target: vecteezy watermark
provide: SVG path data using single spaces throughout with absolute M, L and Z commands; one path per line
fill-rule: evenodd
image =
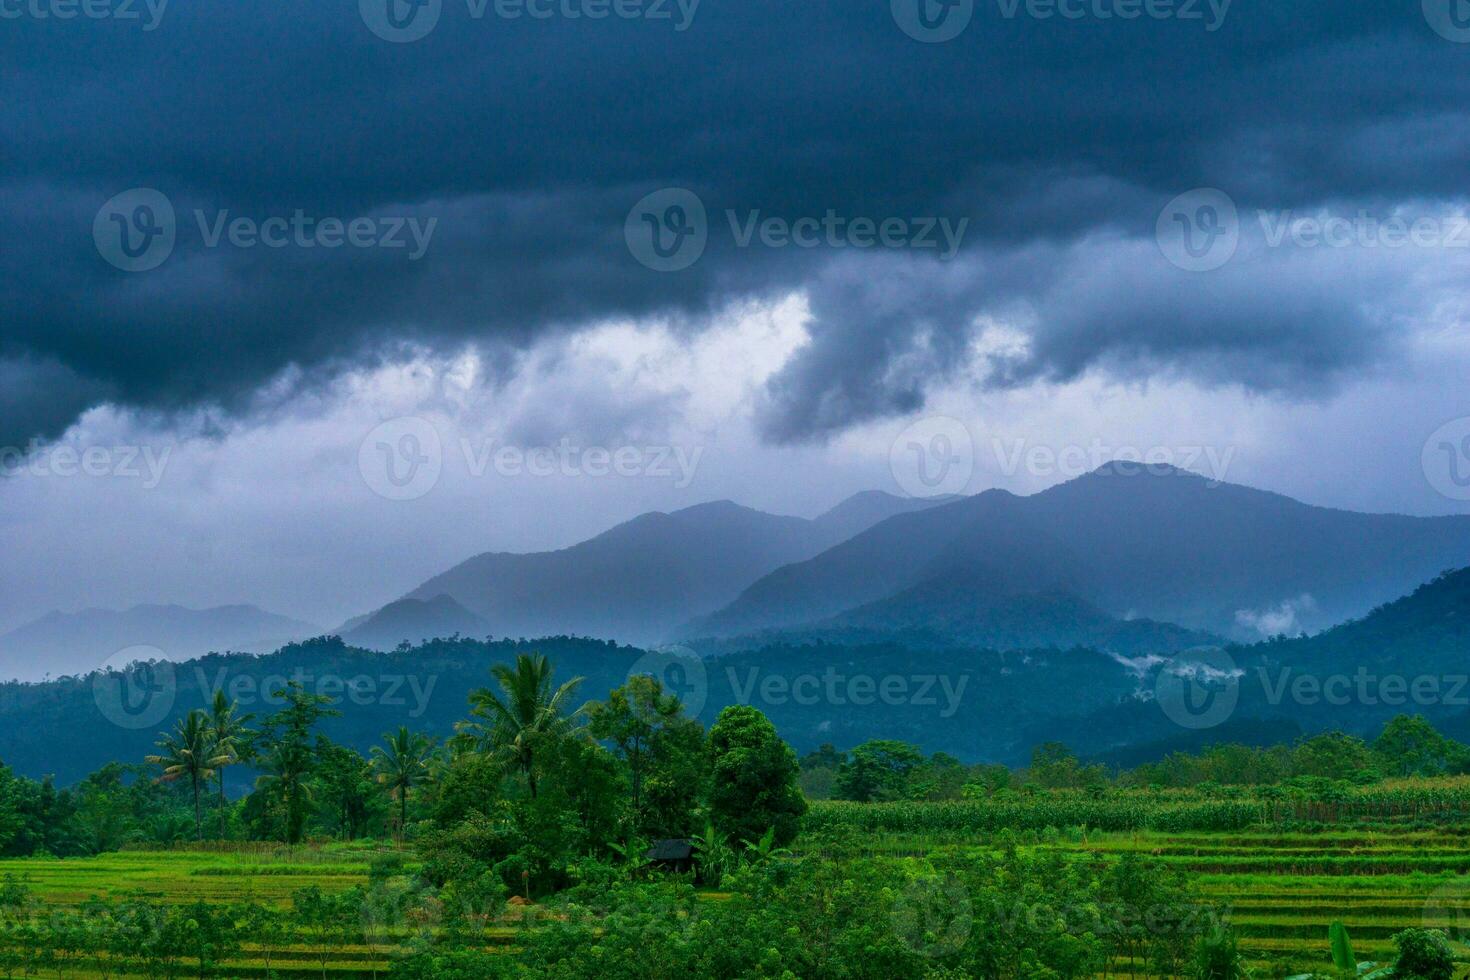
M 1095 437 L 1087 446 L 1077 444 L 1058 446 L 1032 444 L 1023 438 L 1007 441 L 997 438 L 992 440 L 992 448 L 999 473 L 1010 478 L 1023 471 L 1034 477 L 1070 479 L 1101 470 L 1111 476 L 1204 475 L 1213 487 L 1223 483 L 1236 454 L 1236 447 L 1196 446 L 1113 446 Z
M 1426 20 L 1432 29 L 1443 38 L 1453 42 L 1463 44 L 1470 43 L 1470 3 L 1465 0 L 1422 0 L 1422 9 Z
M 1194 936 L 1214 934 L 1230 924 L 1229 908 L 1199 904 L 1178 905 L 1171 903 L 1140 905 L 1123 902 L 1094 902 L 1053 905 L 1049 903 L 1013 902 L 998 897 L 990 907 L 988 918 L 1006 932 L 1090 934 L 1096 936 L 1135 935 L 1141 932 L 1153 936 Z
M 1449 499 L 1464 501 L 1470 500 L 1470 416 L 1449 421 L 1433 433 L 1425 442 L 1421 458 L 1423 471 L 1430 485 L 1443 496 Z
M 492 474 L 502 478 L 642 478 L 670 480 L 676 489 L 684 489 L 692 484 L 705 451 L 702 446 L 650 445 L 588 446 L 568 436 L 548 445 L 527 447 L 504 443 L 492 438 L 457 440 L 465 472 L 476 480 Z M 425 418 L 403 417 L 379 424 L 363 439 L 358 452 L 359 471 L 372 492 L 391 500 L 412 500 L 425 496 L 439 483 L 445 462 L 444 446 L 436 427 Z
M 1004 20 L 1013 20 L 1023 17 L 1038 21 L 1133 21 L 1137 20 L 1195 22 L 1202 24 L 1207 33 L 1217 32 L 1224 24 L 1234 0 L 996 0 L 997 11 Z M 964 32 L 974 17 L 976 0 L 891 0 L 890 9 L 896 23 L 905 34 L 923 43 L 940 43 L 954 39 Z
M 962 493 L 969 485 L 975 469 L 975 443 L 964 423 L 951 417 L 938 416 L 920 420 L 907 427 L 894 441 L 890 448 L 890 470 L 898 486 L 911 497 L 928 498 Z
M 359 446 L 358 459 L 359 471 L 365 483 L 374 493 L 389 500 L 402 501 L 418 499 L 429 493 L 439 482 L 443 464 L 443 447 L 438 431 L 428 420 L 415 417 L 402 417 L 383 422 L 368 433 Z
M 133 646 L 121 650 L 109 657 L 92 676 L 92 689 L 94 701 L 103 717 L 117 727 L 129 730 L 139 730 L 154 727 L 164 720 L 172 710 L 177 694 L 177 681 L 174 666 L 160 649 L 150 646 Z
M 1232 717 L 1244 693 L 1249 692 L 1252 702 L 1276 708 L 1286 703 L 1297 707 L 1422 708 L 1444 707 L 1462 710 L 1470 706 L 1470 674 L 1421 674 L 1379 673 L 1362 664 L 1353 672 L 1319 673 L 1263 663 L 1248 671 L 1238 669 L 1229 654 L 1222 650 L 1191 651 L 1160 667 L 1156 680 L 1155 697 L 1167 718 L 1184 728 L 1198 730 L 1217 727 Z
M 1233 715 L 1240 698 L 1241 673 L 1231 655 L 1220 648 L 1200 648 L 1183 654 L 1161 667 L 1156 675 L 1154 697 L 1166 717 L 1182 728 L 1193 730 L 1209 729 L 1224 723 Z
M 286 674 L 274 674 L 258 677 L 252 674 L 237 673 L 232 677 L 228 668 L 210 671 L 198 663 L 191 665 L 194 687 L 208 701 L 218 692 L 223 692 L 229 700 L 242 707 L 261 705 L 280 707 L 287 703 L 283 695 L 289 683 L 298 684 L 306 691 L 328 699 L 329 704 L 335 706 L 346 702 L 359 707 L 377 706 L 407 709 L 407 717 L 417 719 L 427 712 L 439 675 L 387 672 L 347 675 L 328 672 L 317 674 L 299 667 Z
M 662 647 L 647 652 L 638 658 L 630 668 L 626 677 L 650 676 L 657 680 L 665 692 L 677 696 L 682 703 L 687 715 L 692 718 L 698 718 L 707 703 L 709 688 L 708 673 L 704 660 L 690 648 L 676 645 Z
M 776 707 L 792 704 L 805 707 L 819 705 L 865 707 L 879 704 L 889 707 L 938 708 L 938 717 L 948 719 L 957 713 L 970 679 L 968 675 L 957 676 L 919 673 L 876 676 L 862 673 L 847 675 L 830 666 L 822 674 L 804 673 L 793 676 L 753 667 L 740 671 L 733 667 L 725 667 L 726 678 L 736 702 L 743 705 L 755 704 Z
M 675 488 L 684 489 L 692 485 L 705 448 L 667 445 L 647 446 L 585 446 L 569 437 L 563 437 L 553 445 L 526 447 L 498 443 L 494 438 L 476 442 L 461 438 L 460 444 L 470 476 L 482 477 L 491 469 L 499 476 L 510 478 L 525 476 L 536 477 L 634 478 L 641 477 L 672 480 Z
M 1396 250 L 1406 248 L 1456 250 L 1470 248 L 1470 218 L 1462 213 L 1411 214 L 1398 211 L 1378 215 L 1364 208 L 1348 214 L 1325 210 L 1299 212 L 1293 209 L 1257 209 L 1254 214 L 1261 248 Z M 1160 213 L 1156 227 L 1157 244 L 1168 261 L 1185 271 L 1202 272 L 1217 270 L 1235 257 L 1246 229 L 1233 198 L 1217 188 L 1199 188 L 1177 196 Z
M 177 233 L 176 215 L 172 204 L 163 193 L 150 188 L 133 188 L 110 198 L 99 210 L 93 222 L 93 238 L 99 253 L 109 263 L 125 272 L 146 272 L 161 266 L 173 252 Z
M 1360 665 L 1354 673 L 1313 674 L 1288 667 L 1275 669 L 1262 666 L 1255 669 L 1266 704 L 1279 707 L 1284 701 L 1303 707 L 1326 705 L 1337 707 L 1357 706 L 1368 707 L 1470 707 L 1470 674 L 1442 675 L 1426 674 L 1411 676 L 1393 673 L 1377 674 Z
M 797 248 L 864 249 L 870 248 L 932 250 L 944 261 L 952 260 L 960 249 L 970 222 L 970 218 L 924 217 L 848 218 L 829 208 L 821 217 L 809 216 L 793 219 L 765 215 L 758 208 L 742 215 L 734 210 L 724 212 L 737 248 L 750 248 L 754 242 L 771 249 Z
M 973 933 L 975 915 L 969 893 L 962 881 L 952 874 L 942 877 L 934 876 L 911 880 L 897 896 L 892 911 L 895 935 L 915 953 L 928 958 L 938 958 L 956 954 L 964 948 Z
M 309 216 L 304 210 L 261 218 L 233 215 L 227 208 L 211 212 L 196 208 L 192 213 L 201 247 L 208 249 L 227 247 L 242 250 L 259 248 L 336 250 L 342 248 L 404 250 L 408 261 L 418 261 L 428 252 L 439 218 L 403 215 L 365 216 L 350 218 Z M 155 270 L 167 260 L 176 246 L 180 229 L 174 207 L 165 194 L 151 188 L 137 188 L 121 193 L 104 204 L 94 219 L 93 238 L 100 255 L 112 265 L 128 273 Z
M 771 249 L 876 249 L 931 251 L 946 262 L 958 253 L 970 224 L 970 218 L 925 217 L 851 217 L 828 208 L 823 214 L 792 218 L 765 214 L 760 208 L 742 212 L 728 208 L 724 214 L 733 247 L 741 249 L 760 247 Z M 629 251 L 639 263 L 657 272 L 677 272 L 688 268 L 701 258 L 709 244 L 711 230 L 707 210 L 698 195 L 685 188 L 664 188 L 643 197 L 629 212 L 624 223 L 624 236 Z
M 1240 225 L 1238 211 L 1234 202 L 1225 192 L 1214 188 L 1202 188 L 1189 191 L 1174 198 L 1161 210 L 1156 223 L 1156 239 L 1161 252 L 1168 261 L 1181 269 L 1192 272 L 1212 271 L 1223 266 L 1234 256 L 1240 242 Z
M 505 21 L 535 20 L 599 21 L 608 19 L 637 20 L 670 24 L 675 32 L 686 32 L 692 25 L 701 0 L 464 0 L 468 20 L 479 22 L 491 17 Z M 439 24 L 444 13 L 445 0 L 359 0 L 359 13 L 363 22 L 375 36 L 392 43 L 411 43 L 427 37 Z
M 1233 0 L 995 0 L 1004 19 L 1013 20 L 1020 16 L 1042 21 L 1059 20 L 1130 21 L 1141 20 L 1201 23 L 1206 33 L 1214 33 L 1224 25 Z
M 108 20 L 139 24 L 144 32 L 151 32 L 160 26 L 170 0 L 0 0 L 0 20 L 15 20 L 28 19 L 42 21 L 71 21 L 79 18 L 94 21 Z
M 1470 884 L 1460 881 L 1453 881 L 1442 885 L 1432 892 L 1426 901 L 1422 913 L 1422 926 L 1427 929 L 1442 930 L 1460 957 L 1470 951 Z
M 1350 215 L 1327 212 L 1300 214 L 1291 209 L 1277 211 L 1257 210 L 1257 216 L 1267 248 L 1293 247 L 1304 249 L 1331 248 L 1398 249 L 1402 248 L 1437 249 L 1470 249 L 1470 219 L 1463 214 L 1410 216 L 1401 214 L 1376 215 L 1362 208 Z
M 278 708 L 286 703 L 283 695 L 289 683 L 299 684 L 305 691 L 325 697 L 333 706 L 347 702 L 359 707 L 378 706 L 404 710 L 408 718 L 419 719 L 427 712 L 439 675 L 387 672 L 354 674 L 314 673 L 298 667 L 290 672 L 260 676 L 237 672 L 232 675 L 230 668 L 209 669 L 201 662 L 179 666 L 167 660 L 163 652 L 154 646 L 134 646 L 114 653 L 92 677 L 93 698 L 104 718 L 121 729 L 138 730 L 159 726 L 175 708 L 181 686 L 186 679 L 205 704 L 219 691 L 243 709 L 259 705 Z
M 903 31 L 914 39 L 924 43 L 941 43 L 954 39 L 964 32 L 973 18 L 976 0 L 891 0 L 890 8 L 894 20 Z
M 636 260 L 648 268 L 658 272 L 677 272 L 688 268 L 701 258 L 708 244 L 709 230 L 706 208 L 697 194 L 685 188 L 666 188 L 648 194 L 634 205 L 625 220 L 624 235 L 627 247 Z
M 161 485 L 173 448 L 170 444 L 159 450 L 150 445 L 132 446 L 128 445 L 102 446 L 45 445 L 33 438 L 26 447 L 0 447 L 0 479 L 24 477 L 42 479 L 83 477 L 90 478 L 112 478 L 138 480 L 144 489 L 152 490 Z

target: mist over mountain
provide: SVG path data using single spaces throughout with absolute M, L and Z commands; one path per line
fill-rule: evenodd
M 1293 624 L 1304 631 L 1323 628 L 1364 613 L 1449 569 L 1470 563 L 1470 516 L 1424 518 L 1357 513 L 1316 507 L 1276 494 L 1209 480 L 1174 468 L 1114 465 L 1026 498 L 997 490 L 885 521 L 808 561 L 781 567 L 757 582 L 726 608 L 686 626 L 688 636 L 722 636 L 812 625 L 848 616 L 863 620 L 964 620 L 999 597 L 1041 593 L 1067 594 L 1114 617 L 1151 619 L 1244 640 L 1286 606 Z
M 344 641 L 353 646 L 371 650 L 387 651 L 397 648 L 401 643 L 420 644 L 432 639 L 459 635 L 474 638 L 487 636 L 490 632 L 489 624 L 447 595 L 442 595 L 429 599 L 406 598 L 389 604 L 373 613 L 348 621 L 339 632 Z
M 466 715 L 468 692 L 490 682 L 489 667 L 535 649 L 552 659 L 558 678 L 584 677 L 576 701 L 603 699 L 633 673 L 656 673 L 707 723 L 728 704 L 753 704 L 772 718 L 784 738 L 802 752 L 828 742 L 844 749 L 873 738 L 896 738 L 969 760 L 1023 764 L 1035 744 L 1061 740 L 1082 755 L 1131 765 L 1225 741 L 1267 744 L 1331 728 L 1370 737 L 1394 713 L 1423 713 L 1451 735 L 1470 736 L 1470 711 L 1464 652 L 1470 648 L 1470 568 L 1434 580 L 1369 615 L 1315 636 L 1135 658 L 1082 647 L 1003 650 L 956 644 L 937 634 L 880 634 L 855 628 L 829 631 L 846 642 L 793 634 L 700 660 L 671 658 L 604 641 L 557 636 L 533 640 L 437 640 L 380 654 L 328 637 L 288 645 L 272 655 L 214 654 L 173 668 L 156 723 L 119 725 L 101 710 L 98 692 L 108 677 L 66 677 L 43 684 L 0 684 L 0 758 L 27 775 L 56 774 L 63 785 L 112 760 L 135 761 L 151 750 L 158 731 L 226 685 L 249 712 L 271 712 L 270 690 L 293 678 L 342 702 L 348 688 L 356 692 L 343 714 L 324 723 L 328 735 L 364 751 L 400 723 L 442 738 Z M 1159 698 L 1165 679 L 1203 657 L 1224 657 L 1235 668 L 1216 680 L 1237 689 L 1225 712 L 1201 725 L 1182 725 Z M 1296 681 L 1311 676 L 1319 692 L 1328 677 L 1354 678 L 1361 670 L 1374 679 L 1370 698 L 1301 697 Z M 1396 697 L 1380 682 L 1386 677 L 1437 678 L 1435 698 L 1415 700 L 1407 687 Z M 422 611 L 410 603 L 394 613 Z
M 667 641 L 680 623 L 729 603 L 748 585 L 781 565 L 804 560 L 893 515 L 927 509 L 944 503 L 872 492 L 855 495 L 816 519 L 772 515 L 722 500 L 673 512 L 644 514 L 587 541 L 559 551 L 530 554 L 488 553 L 474 557 L 413 589 L 405 598 L 417 600 L 451 599 L 482 620 L 494 636 L 582 635 L 645 645 Z M 409 634 L 395 639 L 417 642 L 422 636 Z
M 141 605 L 122 611 L 91 609 L 76 613 L 54 612 L 0 636 L 0 679 L 34 680 L 92 671 L 122 651 L 140 647 L 128 659 L 156 657 L 180 662 L 214 651 L 270 652 L 289 642 L 313 635 L 320 629 L 308 623 L 274 614 L 249 605 L 234 605 L 197 610 L 175 605 Z

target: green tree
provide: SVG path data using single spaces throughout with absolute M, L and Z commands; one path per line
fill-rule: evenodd
M 318 746 L 313 746 L 314 729 L 321 719 L 340 714 L 326 706 L 331 702 L 327 697 L 307 692 L 299 682 L 289 682 L 285 688 L 274 692 L 274 697 L 285 700 L 284 706 L 268 719 L 263 739 L 267 750 L 259 760 L 264 773 L 257 779 L 257 787 L 275 800 L 280 809 L 282 833 L 287 843 L 298 843 L 303 837 L 312 791 L 310 780 L 316 770 Z
M 206 781 L 213 776 L 215 769 L 224 760 L 215 753 L 213 740 L 209 733 L 209 721 L 205 712 L 195 709 L 178 722 L 174 734 L 162 733 L 157 745 L 161 752 L 147 757 L 147 762 L 163 767 L 161 782 L 187 781 L 192 793 L 196 838 L 202 840 L 201 790 Z
M 1336 779 L 1348 779 L 1358 772 L 1370 768 L 1373 762 L 1372 752 L 1363 740 L 1337 731 L 1332 731 L 1315 736 L 1300 743 L 1292 750 L 1292 767 L 1294 774 Z
M 891 801 L 909 798 L 908 786 L 910 778 L 924 763 L 924 756 L 918 748 L 905 742 L 890 740 L 872 740 L 856 747 L 838 768 L 833 788 L 834 796 L 839 799 L 861 802 Z
M 1393 977 L 1403 980 L 1450 980 L 1455 974 L 1454 954 L 1444 933 L 1438 930 L 1413 928 L 1402 931 L 1392 938 L 1399 953 L 1393 968 Z
M 228 805 L 225 783 L 225 771 L 228 766 L 238 764 L 249 755 L 250 741 L 254 734 L 247 726 L 253 715 L 239 713 L 237 704 L 228 699 L 222 690 L 216 690 L 209 710 L 208 733 L 213 742 L 213 754 L 219 761 L 217 767 L 220 813 L 221 839 L 227 837 L 228 815 Z
M 800 818 L 808 808 L 798 786 L 799 766 L 794 752 L 780 737 L 765 715 L 750 705 L 737 705 L 724 708 L 709 733 L 712 771 L 708 810 L 717 830 L 736 841 L 759 840 L 770 828 L 775 830 L 775 843 L 781 847 L 795 839 Z
M 587 705 L 588 730 L 594 738 L 608 741 L 616 748 L 627 768 L 634 834 L 653 837 L 684 836 L 696 829 L 694 813 L 703 792 L 706 771 L 703 727 L 683 714 L 683 705 L 676 696 L 664 693 L 660 681 L 649 675 L 631 677 L 625 686 L 611 691 L 607 701 Z
M 1389 721 L 1373 744 L 1373 750 L 1385 772 L 1400 777 L 1441 775 L 1459 770 L 1465 762 L 1465 747 L 1444 737 L 1421 715 L 1399 715 Z
M 518 655 L 513 669 L 506 665 L 496 665 L 490 670 L 500 689 L 499 693 L 487 688 L 476 689 L 469 694 L 472 720 L 459 723 L 457 730 L 476 747 L 505 757 L 514 763 L 526 777 L 532 798 L 537 794 L 536 752 L 540 743 L 564 733 L 569 725 L 568 705 L 583 678 L 576 677 L 553 689 L 553 668 L 545 656 L 533 653 Z
M 407 809 L 409 793 L 427 779 L 429 774 L 429 762 L 433 749 L 432 740 L 421 734 L 411 733 L 406 726 L 401 726 L 397 732 L 383 735 L 386 747 L 376 745 L 372 750 L 372 765 L 378 781 L 398 803 L 398 833 L 401 840 L 407 833 Z
M 380 795 L 373 767 L 362 755 L 353 749 L 320 739 L 316 751 L 318 764 L 315 776 L 321 807 L 330 807 L 335 816 L 336 829 L 348 840 L 353 840 L 366 832 Z

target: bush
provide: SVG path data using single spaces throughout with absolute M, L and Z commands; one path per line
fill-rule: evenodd
M 1398 933 L 1393 939 L 1399 954 L 1394 967 L 1394 976 L 1400 980 L 1450 980 L 1454 975 L 1454 957 L 1446 937 L 1442 931 L 1413 928 Z

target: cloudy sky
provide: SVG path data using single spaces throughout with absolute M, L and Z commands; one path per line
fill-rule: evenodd
M 813 515 L 856 490 L 931 491 L 906 449 L 918 443 L 944 464 L 945 489 L 1035 491 L 1129 450 L 1331 506 L 1428 514 L 1470 511 L 1470 356 L 1465 287 L 1470 269 L 1470 21 L 1457 0 L 1346 4 L 1324 0 L 699 0 L 320 0 L 287 8 L 254 0 L 0 0 L 0 242 L 0 629 L 59 607 L 252 602 L 331 627 L 476 551 L 562 547 L 639 512 L 726 498 L 775 511 Z

